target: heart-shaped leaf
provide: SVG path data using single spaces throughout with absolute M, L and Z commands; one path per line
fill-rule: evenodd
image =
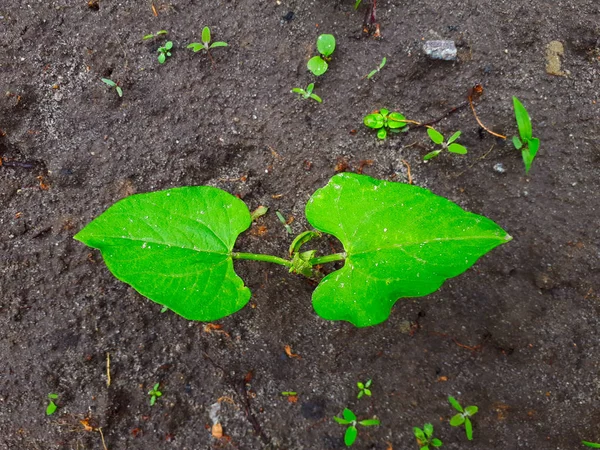
M 234 271 L 231 253 L 238 235 L 251 225 L 250 211 L 243 202 L 225 191 L 212 187 L 200 186 L 179 188 L 127 197 L 109 208 L 74 237 L 89 246 L 100 250 L 109 269 L 117 278 L 129 284 L 143 295 L 165 306 L 184 317 L 191 320 L 212 321 L 233 313 L 242 308 L 250 299 L 250 291 Z
M 315 76 L 319 76 L 326 72 L 328 68 L 327 62 L 323 60 L 320 56 L 314 56 L 308 61 L 307 66 L 308 70 L 312 72 Z
M 459 275 L 475 263 L 477 259 L 495 247 L 510 240 L 510 236 L 490 219 L 465 211 L 455 204 L 422 188 L 406 184 L 378 180 L 362 175 L 343 173 L 333 177 L 327 185 L 314 193 L 306 207 L 306 217 L 315 229 L 334 235 L 342 242 L 347 256 L 343 268 L 328 275 L 319 284 L 313 294 L 313 307 L 322 318 L 333 320 L 346 320 L 359 327 L 374 325 L 384 321 L 389 315 L 392 307 L 399 298 L 424 296 L 437 290 L 446 279 Z
M 317 42 L 317 49 L 323 56 L 328 57 L 334 52 L 336 45 L 335 37 L 330 34 L 323 34 L 318 37 Z

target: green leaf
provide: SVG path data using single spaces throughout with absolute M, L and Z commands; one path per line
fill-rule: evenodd
M 426 161 L 431 159 L 439 155 L 440 152 L 441 154 L 441 150 L 435 150 L 437 151 L 433 151 L 425 155 L 423 159 Z
M 377 133 L 377 137 L 382 140 L 383 140 L 386 138 L 387 134 L 387 130 L 384 128 L 380 128 Z
M 208 26 L 207 26 L 203 28 L 201 38 L 203 42 L 207 44 L 210 42 L 211 38 L 211 34 L 210 30 Z
M 384 118 L 388 118 L 387 117 L 389 113 L 389 110 L 384 108 L 383 108 L 379 110 L 379 112 Z
M 450 144 L 459 138 L 462 132 L 461 131 L 457 131 L 448 139 L 447 144 Z
M 164 48 L 167 50 L 168 50 L 172 49 L 173 45 L 173 42 L 171 41 L 167 41 L 165 44 Z
M 367 76 L 367 79 L 371 79 L 378 71 L 376 70 L 371 71 Z
M 166 59 L 166 55 L 164 53 L 160 53 L 158 56 L 158 60 L 160 64 L 162 64 L 164 63 Z
M 473 433 L 471 420 L 467 417 L 464 422 L 465 426 L 465 430 L 468 441 L 473 439 Z
M 426 442 L 427 440 L 427 438 L 426 438 L 423 430 L 418 427 L 414 427 L 413 430 L 414 435 L 418 441 L 422 442 Z
M 367 388 L 365 388 L 364 391 L 365 395 L 370 396 L 372 395 L 371 390 Z
M 359 391 L 359 392 L 357 396 L 357 399 L 359 399 L 363 397 L 364 393 L 364 391 L 363 390 Z
M 219 41 L 212 43 L 209 48 L 223 47 L 227 47 L 229 45 L 225 42 Z
M 512 139 L 513 144 L 516 149 L 519 150 L 521 149 L 523 145 L 521 141 L 518 136 L 513 136 Z
M 169 32 L 166 30 L 161 30 L 157 32 L 156 35 L 157 36 L 161 35 L 165 35 Z
M 123 92 L 121 87 L 117 86 L 116 87 L 116 91 L 119 97 L 123 97 Z
M 465 421 L 465 417 L 460 413 L 452 417 L 450 421 L 450 425 L 455 427 L 458 426 L 462 425 Z
M 336 416 L 335 417 L 334 415 L 333 420 L 339 424 L 343 425 L 347 425 L 351 423 L 352 423 L 352 421 L 346 420 Z
M 145 40 L 146 40 L 150 39 L 154 37 L 154 34 L 146 34 L 148 35 L 144 35 L 142 39 Z
M 443 443 L 442 442 L 440 439 L 434 438 L 431 442 L 432 445 L 437 448 L 442 446 Z
M 57 405 L 52 401 L 50 401 L 47 407 L 46 411 L 46 415 L 51 415 L 55 413 L 57 409 Z
M 448 398 L 449 403 L 458 411 L 462 413 L 464 411 L 462 407 L 459 403 L 454 397 L 450 396 Z
M 357 382 L 357 387 L 362 390 L 366 387 L 365 386 L 362 382 Z
M 513 96 L 513 103 L 515 116 L 520 136 L 523 143 L 527 143 L 532 137 L 532 127 L 529 115 L 527 111 L 520 101 L 517 97 Z
M 379 70 L 380 70 L 386 65 L 387 59 L 386 57 L 383 57 L 381 62 L 379 66 Z
M 358 423 L 363 426 L 375 426 L 380 425 L 380 421 L 376 419 L 368 419 L 360 421 Z
M 365 387 L 368 388 L 370 387 L 372 383 L 372 379 L 370 379 L 365 383 Z
M 327 185 L 313 194 L 306 207 L 306 217 L 315 229 L 334 235 L 342 242 L 347 257 L 343 268 L 327 275 L 319 284 L 313 294 L 313 307 L 321 317 L 331 320 L 346 320 L 359 327 L 374 325 L 383 321 L 389 316 L 392 307 L 399 298 L 424 296 L 437 290 L 445 280 L 463 273 L 488 251 L 512 239 L 504 230 L 487 218 L 465 211 L 457 205 L 422 188 L 407 184 L 377 180 L 367 176 L 349 173 L 343 173 L 334 176 Z
M 345 433 L 344 439 L 345 445 L 349 447 L 350 446 L 354 443 L 357 437 L 358 432 L 356 427 L 355 426 L 352 426 L 348 427 Z
M 154 405 L 156 401 L 157 397 L 153 395 L 150 400 L 150 406 L 154 406 Z
M 351 422 L 356 420 L 357 418 L 356 416 L 350 409 L 346 408 L 343 411 L 343 416 L 346 420 L 351 421 Z
M 322 103 L 322 99 L 317 95 L 313 93 L 311 95 L 310 93 L 310 98 L 311 98 L 319 103 Z
M 189 43 L 186 48 L 191 49 L 195 52 L 205 49 L 204 45 L 200 43 Z
M 443 135 L 436 130 L 432 128 L 427 128 L 427 132 L 431 140 L 436 144 L 441 144 L 445 141 Z
M 471 416 L 475 415 L 478 411 L 478 407 L 476 406 L 467 406 L 465 409 L 465 413 L 470 416 Z
M 314 88 L 314 83 L 309 83 L 307 86 L 306 91 L 309 95 L 313 92 Z
M 49 393 L 48 396 L 48 398 L 53 400 L 58 399 L 58 394 L 53 393 Z
M 432 436 L 433 432 L 433 425 L 430 423 L 426 423 L 423 428 L 425 435 L 429 438 Z
M 109 79 L 103 78 L 101 78 L 101 82 L 102 81 L 106 84 L 111 87 L 115 87 L 118 85 L 115 82 Z
M 359 9 L 358 8 L 362 0 L 356 0 L 354 7 L 355 9 Z
M 251 217 L 247 207 L 241 200 L 220 189 L 205 186 L 177 188 L 150 193 L 133 195 L 117 202 L 73 237 L 89 246 L 100 250 L 109 269 L 117 278 L 129 284 L 141 294 L 191 320 L 213 321 L 238 311 L 247 303 L 251 293 L 234 271 L 231 253 L 238 235 L 251 225 Z
M 461 145 L 456 143 L 449 144 L 448 151 L 456 154 L 467 154 L 467 148 Z
M 331 55 L 334 51 L 336 46 L 336 41 L 334 36 L 330 34 L 323 34 L 318 37 L 317 42 L 317 49 L 321 55 L 327 57 Z
M 600 448 L 600 443 L 595 443 L 587 441 L 582 441 L 582 444 L 585 446 L 593 448 Z
M 538 138 L 533 138 L 527 142 L 527 147 L 522 149 L 522 156 L 525 166 L 527 175 L 531 167 L 533 161 L 539 149 L 540 141 Z
M 299 94 L 304 96 L 306 93 L 307 92 L 303 89 L 299 88 L 292 88 L 291 92 Z
M 396 129 L 403 128 L 407 126 L 407 123 L 405 122 L 406 118 L 401 114 L 396 112 L 392 112 L 388 114 L 388 127 L 391 129 Z
M 375 114 L 369 114 L 363 118 L 363 124 L 370 128 L 377 129 L 382 128 L 384 124 L 384 118 L 381 114 L 377 113 L 373 113 Z
M 429 446 L 427 445 L 426 445 L 422 447 L 421 446 L 420 450 L 429 450 Z
M 308 61 L 307 66 L 308 70 L 312 72 L 315 76 L 319 76 L 326 72 L 328 68 L 327 62 L 323 60 L 320 56 L 314 56 Z

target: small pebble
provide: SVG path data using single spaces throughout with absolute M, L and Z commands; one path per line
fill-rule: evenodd
M 423 45 L 423 49 L 424 53 L 432 59 L 439 59 L 448 61 L 457 60 L 457 51 L 456 46 L 454 41 L 433 40 L 431 41 L 426 41 Z
M 495 171 L 498 173 L 505 173 L 506 171 L 506 170 L 502 163 L 498 163 L 493 166 L 494 171 Z

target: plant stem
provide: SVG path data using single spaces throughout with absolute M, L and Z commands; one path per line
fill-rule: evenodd
M 269 262 L 286 266 L 287 267 L 291 267 L 292 263 L 291 261 L 278 257 L 272 255 L 264 254 L 246 253 L 236 252 L 232 252 L 231 256 L 233 259 L 250 260 Z
M 347 256 L 346 253 L 334 253 L 336 254 L 332 254 L 324 256 L 313 258 L 309 261 L 312 266 L 332 262 L 338 261 L 345 260 L 346 256 Z

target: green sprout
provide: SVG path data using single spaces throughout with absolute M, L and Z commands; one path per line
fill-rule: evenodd
M 366 76 L 367 79 L 370 79 L 379 72 L 381 71 L 381 70 L 385 65 L 387 61 L 387 59 L 388 58 L 384 57 L 383 58 L 378 68 L 377 68 L 373 70 L 367 75 Z
M 320 55 L 312 57 L 308 62 L 307 65 L 308 70 L 312 72 L 315 76 L 319 76 L 325 73 L 328 68 L 328 63 L 331 59 L 331 56 L 335 49 L 336 45 L 336 41 L 334 36 L 330 34 L 321 34 L 317 40 L 317 49 Z
M 153 33 L 148 34 L 143 36 L 142 40 L 146 40 L 161 36 L 161 35 L 165 35 L 169 32 L 166 30 L 161 30 L 157 32 L 153 34 Z
M 517 150 L 521 150 L 526 172 L 528 175 L 532 163 L 538 151 L 540 143 L 539 138 L 534 138 L 532 134 L 532 127 L 530 117 L 527 111 L 518 98 L 513 96 L 513 101 L 514 111 L 520 137 L 513 136 L 512 141 L 514 146 Z
M 456 132 L 444 143 L 444 136 L 436 130 L 432 128 L 428 128 L 427 132 L 431 140 L 436 144 L 442 146 L 442 148 L 438 150 L 431 152 L 424 156 L 424 161 L 431 159 L 435 157 L 444 150 L 448 150 L 450 152 L 458 154 L 467 154 L 467 149 L 463 146 L 454 142 L 460 137 L 461 131 Z
M 115 88 L 116 91 L 119 97 L 123 97 L 123 93 L 122 89 L 118 84 L 111 80 L 106 78 L 101 78 L 102 83 L 103 82 L 110 87 Z
M 53 393 L 49 393 L 48 395 L 49 403 L 46 409 L 46 415 L 50 415 L 54 414 L 57 409 L 57 406 L 53 400 L 54 400 L 58 399 L 58 394 Z
M 433 438 L 433 424 L 429 423 L 424 424 L 423 429 L 416 427 L 413 428 L 414 435 L 421 450 L 429 450 L 430 445 L 436 448 L 443 446 L 441 439 Z
M 336 423 L 343 425 L 349 425 L 345 432 L 344 441 L 346 446 L 350 447 L 355 441 L 357 437 L 358 433 L 357 424 L 364 426 L 375 426 L 380 424 L 380 421 L 376 419 L 369 419 L 358 421 L 356 416 L 349 408 L 344 408 L 342 415 L 344 417 L 342 418 L 335 416 L 333 418 Z
M 150 405 L 153 406 L 158 398 L 162 396 L 162 392 L 159 389 L 159 387 L 160 383 L 156 383 L 153 387 L 147 394 L 151 396 L 150 401 Z
M 382 140 L 386 138 L 388 131 L 395 133 L 398 133 L 402 131 L 409 131 L 406 122 L 406 118 L 401 114 L 397 112 L 390 112 L 386 109 L 381 109 L 365 116 L 363 121 L 366 126 L 373 129 L 377 129 L 377 137 Z
M 306 88 L 307 89 L 298 88 L 294 88 L 290 91 L 298 94 L 302 97 L 300 98 L 306 99 L 311 98 L 319 103 L 322 103 L 322 99 L 317 95 L 313 93 L 314 85 L 314 83 L 310 83 Z
M 284 391 L 280 393 L 282 394 L 280 395 L 288 397 L 294 396 L 296 396 L 298 395 L 297 392 L 293 391 Z
M 218 47 L 226 47 L 229 45 L 225 42 L 219 41 L 210 43 L 211 39 L 211 34 L 210 30 L 208 26 L 203 28 L 201 37 L 202 43 L 196 43 L 198 42 L 190 43 L 186 48 L 191 49 L 195 52 L 199 51 L 204 50 L 210 55 L 209 50 Z
M 478 412 L 478 406 L 468 406 L 463 409 L 463 408 L 454 397 L 450 396 L 449 395 L 448 400 L 450 403 L 459 413 L 453 416 L 450 421 L 450 426 L 456 427 L 460 426 L 464 424 L 465 428 L 466 435 L 468 440 L 472 440 L 473 438 L 472 424 L 470 418 Z
M 362 1 L 363 0 L 356 0 L 354 7 L 356 11 L 356 8 L 357 10 L 360 5 Z
M 282 214 L 278 211 L 276 211 L 276 214 L 278 218 L 285 228 L 287 233 L 290 234 L 294 233 L 293 232 L 291 228 Z
M 364 395 L 371 396 L 372 394 L 370 389 L 369 389 L 372 383 L 372 379 L 370 379 L 364 383 L 360 382 L 357 382 L 357 387 L 359 388 L 359 392 L 357 396 L 358 400 L 359 399 Z
M 159 47 L 157 51 L 158 51 L 158 60 L 160 64 L 164 64 L 166 60 L 166 58 L 171 56 L 172 55 L 170 51 L 172 49 L 173 45 L 172 41 L 167 41 L 164 46 Z
M 600 443 L 595 443 L 586 441 L 582 441 L 582 444 L 587 447 L 594 448 L 599 448 L 600 450 Z

